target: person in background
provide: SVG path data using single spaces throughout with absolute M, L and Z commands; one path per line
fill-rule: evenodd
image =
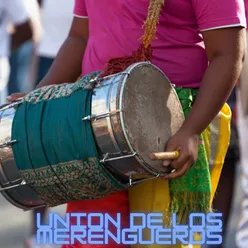
M 10 72 L 9 60 L 10 52 L 17 49 L 24 43 L 32 38 L 33 32 L 32 27 L 27 9 L 25 5 L 24 0 L 0 0 L 0 89 L 1 97 L 0 102 L 2 105 L 5 101 L 6 87 L 8 83 Z
M 60 0 L 58 8 L 58 0 L 38 0 L 40 6 L 41 24 L 42 28 L 41 37 L 37 47 L 38 65 L 36 83 L 37 85 L 47 73 L 51 66 L 61 46 L 65 40 L 68 35 L 71 25 L 73 17 L 71 14 L 73 10 L 74 4 L 74 0 Z M 37 213 L 41 213 L 42 222 L 44 222 L 47 211 L 47 208 L 41 208 L 33 211 L 32 216 L 32 222 L 31 235 L 25 242 L 26 248 L 39 248 L 36 244 L 36 219 Z M 47 248 L 52 246 L 46 246 Z
M 8 85 L 8 93 L 11 94 L 15 92 L 25 92 L 33 89 L 34 85 L 34 76 L 36 63 L 35 62 L 36 47 L 39 40 L 41 31 L 40 16 L 39 4 L 38 4 L 37 0 L 24 0 L 27 9 L 30 17 L 33 28 L 33 38 L 25 42 L 15 51 L 11 53 L 10 60 L 10 66 L 11 70 Z
M 58 6 L 58 2 L 55 0 L 39 0 L 41 7 L 41 20 L 43 31 L 42 37 L 40 42 L 38 46 L 38 50 L 37 52 L 39 61 L 38 64 L 38 74 L 36 82 L 39 83 L 47 73 L 51 66 L 61 46 L 65 40 L 69 32 L 72 21 L 71 11 L 73 10 L 74 0 L 61 0 L 59 4 L 59 9 Z

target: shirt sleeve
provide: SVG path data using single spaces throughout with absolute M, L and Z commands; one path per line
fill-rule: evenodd
M 244 0 L 192 0 L 192 2 L 195 13 L 200 31 L 204 31 L 214 29 L 239 26 L 246 27 L 246 20 L 245 13 Z
M 74 16 L 81 17 L 81 18 L 88 17 L 88 15 L 86 7 L 85 0 L 75 0 L 74 11 Z
M 9 19 L 12 24 L 15 25 L 21 24 L 27 21 L 29 18 L 28 12 L 26 6 L 24 2 L 24 0 L 5 0 L 4 2 L 4 6 Z

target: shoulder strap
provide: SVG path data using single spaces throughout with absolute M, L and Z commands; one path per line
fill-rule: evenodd
M 118 73 L 124 70 L 129 66 L 135 63 L 145 61 L 151 61 L 152 59 L 152 50 L 151 43 L 154 38 L 156 34 L 157 29 L 156 28 L 157 24 L 159 21 L 160 13 L 165 0 L 150 0 L 150 1 L 147 18 L 143 26 L 144 30 L 144 34 L 141 38 L 142 41 L 140 45 L 137 50 L 138 51 L 135 51 L 129 56 L 122 57 L 110 59 L 107 64 L 105 69 L 101 75 L 101 77 L 104 77 L 113 74 Z
M 144 29 L 144 34 L 142 37 L 142 42 L 145 48 L 148 48 L 150 45 L 156 34 L 157 28 L 156 30 L 157 25 L 159 22 L 160 13 L 163 5 L 164 5 L 164 0 L 150 0 L 150 4 L 149 6 L 147 18 L 145 22 L 143 27 Z

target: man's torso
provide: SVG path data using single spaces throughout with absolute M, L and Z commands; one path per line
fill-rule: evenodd
M 192 6 L 191 1 L 179 0 L 167 0 L 162 10 L 156 36 L 156 40 L 152 42 L 153 50 L 153 63 L 166 73 L 169 78 L 174 84 L 194 87 L 198 87 L 208 63 L 204 48 L 202 37 L 199 32 L 196 18 Z M 130 0 L 118 0 L 109 2 L 109 0 L 85 0 L 90 26 L 90 36 L 85 54 L 83 66 L 83 75 L 95 70 L 102 70 L 109 58 L 120 57 L 129 55 L 138 48 L 141 41 L 139 40 L 144 31 L 142 26 L 147 16 L 149 0 L 140 0 L 136 1 Z M 92 54 L 98 55 L 92 58 Z

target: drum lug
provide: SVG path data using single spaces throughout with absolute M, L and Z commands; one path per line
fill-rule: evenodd
M 129 71 L 125 71 L 121 73 L 128 76 L 127 77 L 131 76 L 130 75 L 130 72 Z
M 1 111 L 3 111 L 19 105 L 22 103 L 23 103 L 23 98 L 20 98 L 15 101 L 9 104 L 5 104 L 1 106 L 0 107 Z
M 4 143 L 0 144 L 0 148 L 3 148 L 8 147 L 17 142 L 17 140 L 10 140 Z
M 93 78 L 95 79 L 91 79 L 87 85 L 85 85 L 84 89 L 87 90 L 93 90 L 95 88 L 101 87 L 100 81 L 99 81 L 98 77 Z
M 12 189 L 18 187 L 27 185 L 27 183 L 23 180 L 22 182 L 16 185 L 14 185 L 7 187 L 1 188 L 0 191 L 1 192 Z
M 109 157 L 110 154 L 108 152 L 106 155 L 105 153 L 102 160 L 99 161 L 104 164 L 105 163 L 110 161 L 121 160 L 119 159 L 124 159 L 136 156 L 136 153 L 130 154 L 132 155 L 127 155 L 110 158 Z
M 94 121 L 108 117 L 110 117 L 117 114 L 118 113 L 123 112 L 120 110 L 116 110 L 114 111 L 98 115 L 89 115 L 85 117 L 82 119 L 83 121 L 90 120 L 94 120 Z
M 149 181 L 157 178 L 161 175 L 159 174 L 156 175 L 156 176 L 144 179 L 142 179 L 135 181 L 133 179 L 131 174 L 129 177 L 129 186 L 131 187 L 143 182 Z

